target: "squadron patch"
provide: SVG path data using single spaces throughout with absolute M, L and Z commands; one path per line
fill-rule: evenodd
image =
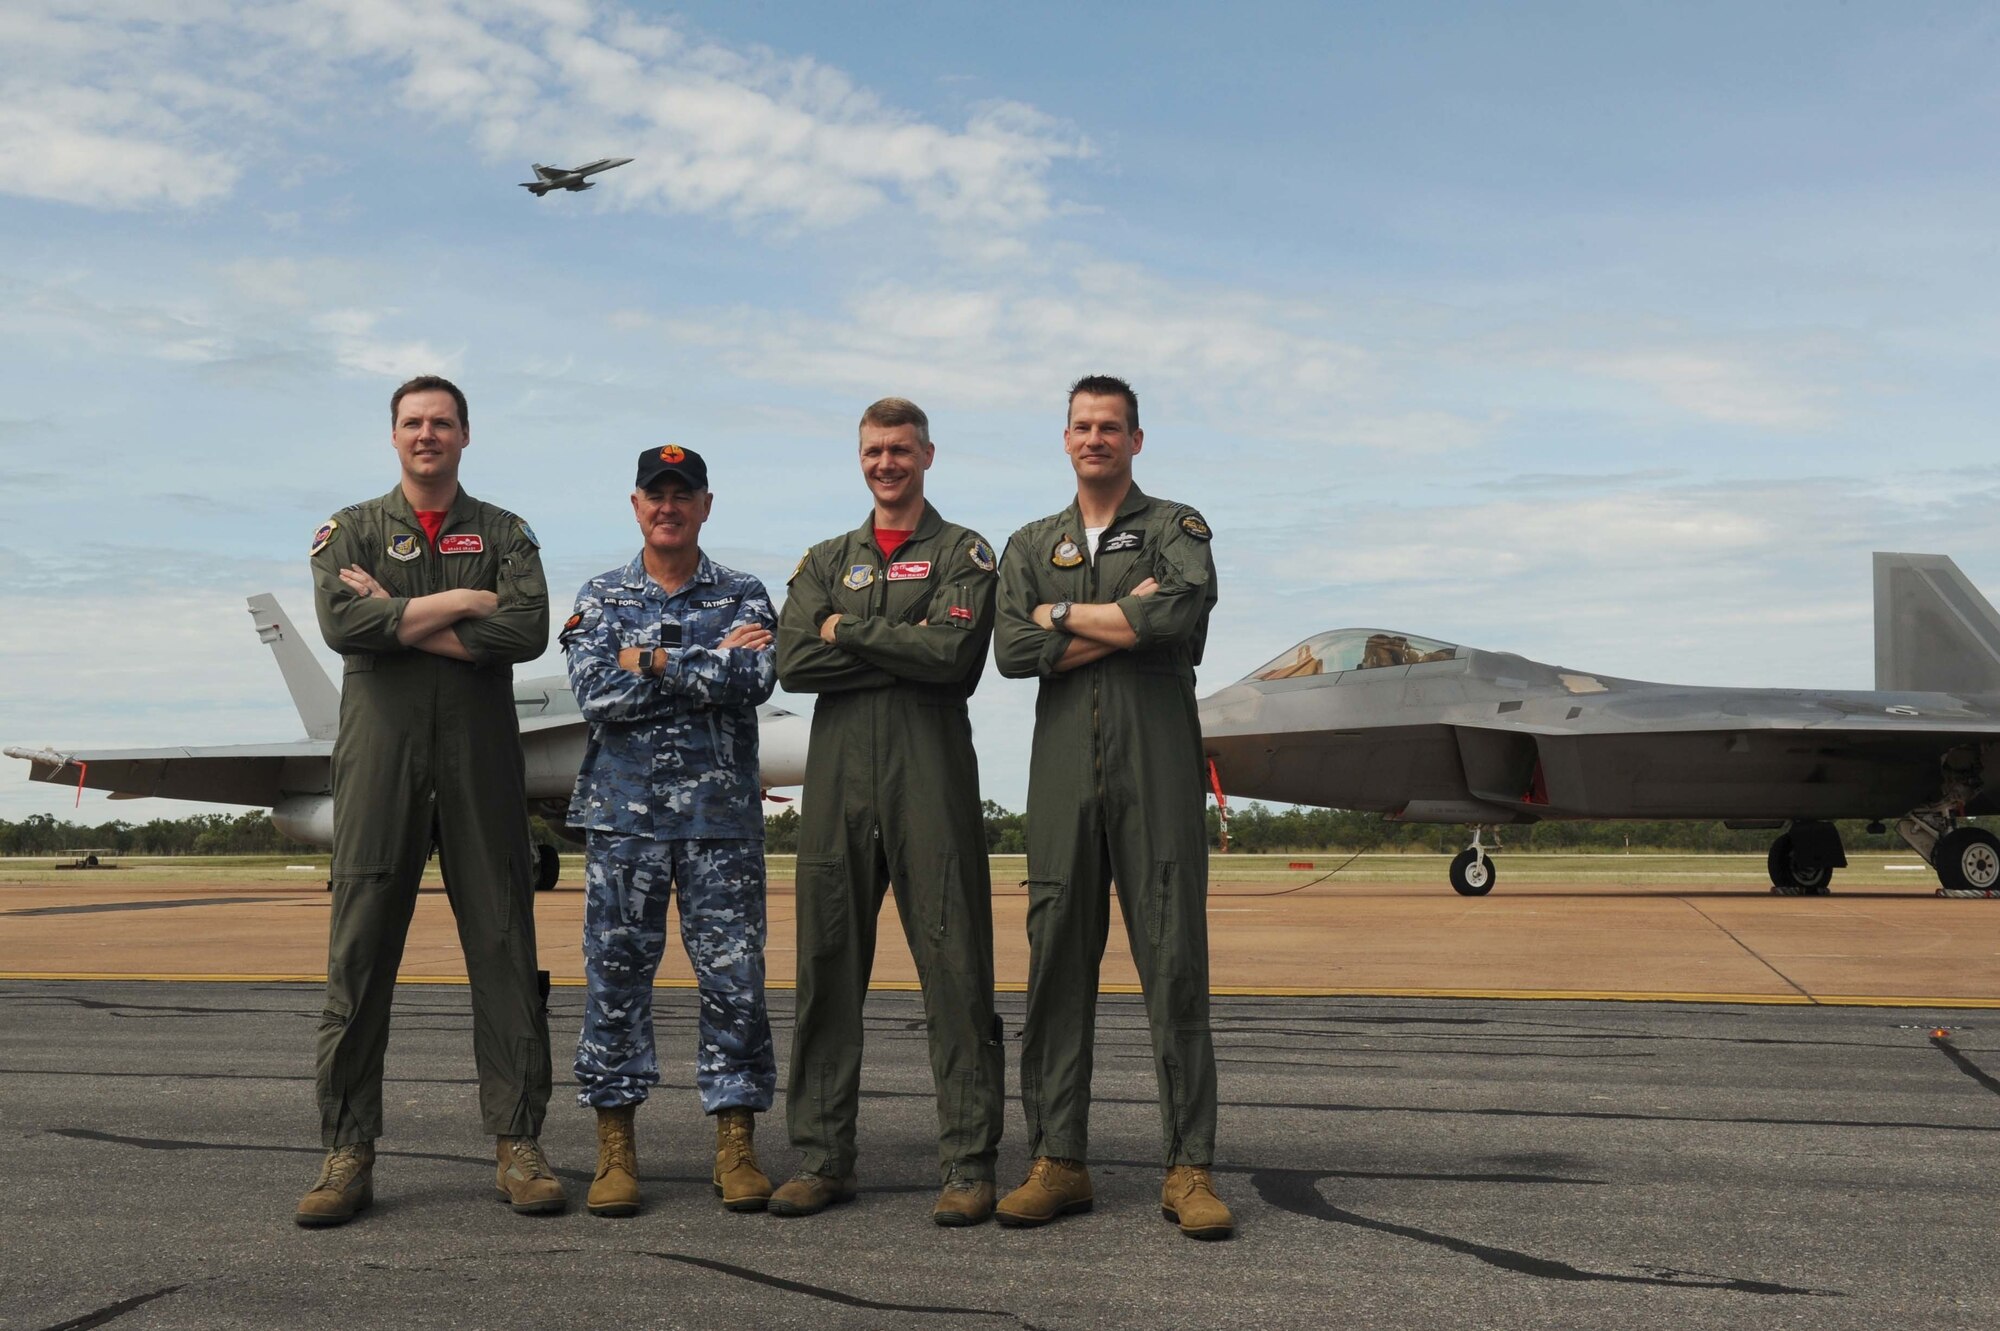
M 1065 533 L 1055 547 L 1051 557 L 1051 563 L 1058 568 L 1075 568 L 1084 562 L 1083 553 L 1077 544 Z
M 585 617 L 582 611 L 571 615 L 564 623 L 558 633 L 558 640 L 560 645 L 567 647 L 572 639 L 577 635 L 583 624 Z
M 661 449 L 658 456 L 661 462 L 672 464 L 677 464 L 684 461 L 686 454 L 684 449 L 677 445 L 670 444 Z
M 1197 540 L 1206 542 L 1211 539 L 1212 533 L 1209 527 L 1198 514 L 1190 511 L 1181 516 L 1180 525 L 1184 533 Z
M 886 577 L 890 581 L 927 579 L 931 574 L 931 561 L 905 561 L 889 563 Z
M 455 534 L 441 537 L 438 543 L 438 549 L 441 554 L 483 553 L 483 538 L 477 534 Z
M 328 545 L 339 525 L 336 520 L 330 519 L 315 530 L 309 552 L 309 557 L 316 555 Z
M 517 523 L 522 534 L 534 548 L 541 549 L 539 540 L 527 522 L 523 520 Z
M 843 580 L 843 585 L 852 590 L 859 590 L 871 585 L 875 578 L 874 568 L 870 565 L 858 564 L 850 567 Z
M 419 557 L 421 550 L 417 537 L 408 533 L 392 533 L 389 539 L 387 553 L 397 560 L 407 562 Z
M 1103 554 L 1142 548 L 1143 533 L 1135 529 L 1116 533 L 1103 540 L 1098 547 L 1098 553 Z
M 997 564 L 993 551 L 983 540 L 974 539 L 968 550 L 968 556 L 976 567 L 989 573 L 995 571 Z

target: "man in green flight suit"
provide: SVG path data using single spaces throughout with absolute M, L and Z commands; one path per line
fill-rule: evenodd
M 296 1220 L 307 1227 L 345 1223 L 371 1202 L 374 1142 L 382 1130 L 382 1076 L 394 985 L 425 862 L 435 846 L 469 972 L 482 1120 L 496 1140 L 496 1187 L 517 1213 L 560 1212 L 566 1198 L 537 1141 L 551 1091 L 551 1065 L 544 986 L 537 967 L 523 763 L 512 691 L 512 667 L 541 655 L 548 638 L 547 593 L 536 540 L 524 520 L 466 494 L 457 484 L 461 452 L 470 444 L 465 396 L 446 379 L 426 375 L 403 384 L 392 397 L 392 441 L 403 468 L 400 483 L 386 495 L 343 510 L 316 531 L 311 551 L 318 620 L 327 644 L 345 657 L 339 728 L 332 758 L 334 833 L 327 997 L 318 1035 L 318 1095 L 326 1156 L 319 1179 L 298 1205 Z
M 886 398 L 870 406 L 860 419 L 860 463 L 875 505 L 860 528 L 811 547 L 793 573 L 778 629 L 778 674 L 786 690 L 820 694 L 813 715 L 797 862 L 797 1013 L 787 1095 L 789 1135 L 802 1153 L 799 1173 L 772 1193 L 768 1209 L 779 1216 L 809 1215 L 854 1196 L 855 1129 L 863 1037 L 862 1017 L 885 887 L 891 885 L 923 989 L 939 1121 L 942 1188 L 931 1216 L 941 1226 L 977 1225 L 993 1213 L 995 1160 L 1002 1127 L 1004 1059 L 994 1007 L 990 883 L 974 751 L 966 703 L 982 675 L 992 631 L 996 558 L 978 533 L 946 522 L 924 498 L 924 478 L 935 457 L 925 414 L 907 399 Z
M 1033 1159 L 1028 1179 L 996 1207 L 1001 1224 L 1037 1225 L 1093 1205 L 1087 1157 L 1094 1014 L 1109 921 L 1107 877 L 1114 881 L 1146 1002 L 1159 1088 L 1166 1175 L 1161 1208 L 1191 1238 L 1227 1238 L 1234 1220 L 1214 1191 L 1210 1172 L 1216 1116 L 1216 1075 L 1209 1021 L 1206 922 L 1207 856 L 1202 747 L 1193 685 L 1217 591 L 1209 528 L 1194 509 L 1145 495 L 1132 480 L 1132 461 L 1143 445 L 1135 393 L 1117 377 L 1089 376 L 1072 385 L 1064 445 L 1077 478 L 1076 502 L 1015 532 L 1002 558 L 994 656 L 1004 676 L 1040 678 L 1027 810 L 1030 967 L 1020 1075 Z

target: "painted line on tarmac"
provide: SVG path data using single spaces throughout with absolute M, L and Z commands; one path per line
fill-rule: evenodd
M 1275 986 L 1218 986 L 1210 987 L 1213 997 L 1405 998 L 1537 1002 L 1607 1002 L 1805 1006 L 1813 1005 L 1928 1009 L 2000 1009 L 2000 998 L 1956 996 L 1766 994 L 1684 991 L 1617 991 L 1605 990 Z M 0 982 L 326 983 L 324 973 L 171 973 L 0 971 Z M 462 976 L 398 976 L 398 984 L 464 986 L 469 982 Z M 870 989 L 885 992 L 921 992 L 916 981 L 874 981 Z M 1103 984 L 1100 994 L 1137 997 L 1143 991 L 1136 984 Z M 691 990 L 697 987 L 692 979 L 665 978 L 654 981 L 655 989 Z M 550 981 L 553 988 L 581 988 L 587 983 L 582 978 L 556 977 Z M 1024 983 L 1002 981 L 994 987 L 1000 993 L 1025 993 Z M 767 989 L 794 990 L 793 983 L 767 982 Z

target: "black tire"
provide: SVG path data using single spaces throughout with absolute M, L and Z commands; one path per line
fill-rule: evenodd
M 535 890 L 539 892 L 552 890 L 556 886 L 561 867 L 560 854 L 556 847 L 539 843 L 536 847 L 537 859 Z
M 1807 868 L 1795 865 L 1792 855 L 1793 840 L 1788 832 L 1774 841 L 1767 858 L 1767 868 L 1774 894 L 1796 896 L 1828 895 L 1834 870 L 1825 867 Z
M 1482 896 L 1489 893 L 1497 880 L 1497 869 L 1490 854 L 1484 854 L 1468 849 L 1461 852 L 1451 861 L 1450 880 L 1455 891 L 1462 896 Z
M 1989 891 L 2000 889 L 2000 839 L 1982 828 L 1960 827 L 1947 834 L 1938 841 L 1933 853 L 1933 864 L 1942 888 L 1948 891 Z

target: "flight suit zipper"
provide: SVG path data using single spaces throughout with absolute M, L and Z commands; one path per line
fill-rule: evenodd
M 1091 696 L 1091 738 L 1095 791 L 1101 804 L 1106 797 L 1101 717 L 1101 683 L 1103 660 L 1090 664 Z M 1088 549 L 1086 534 L 1086 553 L 1088 557 L 1087 600 L 1095 604 L 1098 594 L 1098 563 L 1095 552 Z M 1079 512 L 1079 525 L 1082 520 Z

